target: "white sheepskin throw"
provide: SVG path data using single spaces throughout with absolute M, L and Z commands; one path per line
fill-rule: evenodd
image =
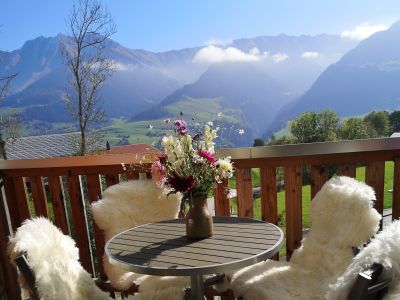
M 47 300 L 80 300 L 84 299 L 93 300 L 111 299 L 108 295 L 100 290 L 95 284 L 90 275 L 79 263 L 79 253 L 74 241 L 70 237 L 65 235 L 47 219 L 42 217 L 30 220 L 26 220 L 16 232 L 14 237 L 10 238 L 9 251 L 11 262 L 14 263 L 15 258 L 26 253 L 29 264 L 35 275 L 36 279 L 36 285 L 40 299 Z
M 311 219 L 312 225 L 308 234 L 302 241 L 301 247 L 294 251 L 290 263 L 267 260 L 234 273 L 231 279 L 231 286 L 236 296 L 242 296 L 247 300 L 256 300 L 261 299 L 272 300 L 305 299 L 303 300 L 323 299 L 329 284 L 333 283 L 346 269 L 351 262 L 353 257 L 352 246 L 358 246 L 367 241 L 377 230 L 381 217 L 376 210 L 372 207 L 375 196 L 373 189 L 365 184 L 348 177 L 334 177 L 325 184 L 312 201 L 311 212 Z
M 335 283 L 330 285 L 327 295 L 327 299 L 333 300 L 346 299 L 359 273 L 369 268 L 375 263 L 383 264 L 384 270 L 381 278 L 390 278 L 392 279 L 386 299 L 400 299 L 400 221 L 395 221 L 375 236 L 375 237 L 355 258 L 343 275 L 339 277 Z
M 181 196 L 172 194 L 167 196 L 156 185 L 153 181 L 145 179 L 125 182 L 109 187 L 104 191 L 102 199 L 92 204 L 92 211 L 93 217 L 98 227 L 104 231 L 106 242 L 115 235 L 130 228 L 144 224 L 163 220 L 176 218 L 178 214 L 179 210 Z M 182 299 L 184 287 L 188 286 L 189 280 L 185 277 L 168 277 L 146 276 L 123 270 L 113 266 L 109 263 L 108 258 L 104 255 L 103 260 L 104 269 L 112 286 L 120 290 L 125 290 L 131 287 L 133 283 L 140 284 L 140 293 L 133 298 L 148 299 Z M 173 297 L 176 293 L 180 296 Z M 173 288 L 173 292 L 167 290 Z

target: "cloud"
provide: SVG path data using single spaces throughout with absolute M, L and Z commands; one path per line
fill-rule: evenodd
M 303 58 L 305 58 L 310 59 L 319 57 L 320 53 L 319 55 L 319 52 L 311 51 L 307 51 L 305 52 L 300 56 Z
M 277 63 L 282 62 L 288 59 L 290 57 L 287 54 L 283 53 L 279 53 L 281 52 L 277 53 L 271 56 L 272 59 Z
M 112 61 L 114 62 L 114 67 L 116 71 L 132 71 L 138 68 L 137 67 L 137 66 L 133 64 L 124 64 L 116 61 Z
M 353 30 L 346 30 L 341 33 L 341 37 L 343 38 L 347 38 L 355 40 L 361 40 L 367 38 L 373 34 L 380 31 L 384 31 L 385 30 L 389 27 L 383 24 L 371 24 L 367 22 L 355 27 Z
M 233 62 L 256 62 L 268 57 L 268 52 L 261 53 L 257 48 L 253 48 L 247 53 L 244 52 L 234 47 L 223 48 L 212 45 L 208 45 L 197 52 L 193 58 L 193 62 L 200 63 L 210 63 Z

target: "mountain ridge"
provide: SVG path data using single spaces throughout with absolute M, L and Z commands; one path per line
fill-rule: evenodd
M 400 46 L 398 42 L 400 34 L 400 21 L 391 26 L 388 30 L 379 32 L 362 41 L 353 49 L 348 52 L 336 63 L 331 65 L 323 72 L 319 76 L 308 91 L 281 109 L 274 121 L 275 127 L 269 128 L 265 135 L 267 136 L 291 119 L 303 112 L 308 110 L 317 111 L 330 108 L 337 112 L 339 116 L 343 117 L 368 113 L 373 110 L 392 110 L 400 107 L 400 91 L 398 83 L 400 79 Z

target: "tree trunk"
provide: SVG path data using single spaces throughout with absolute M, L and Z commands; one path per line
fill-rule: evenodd
M 80 155 L 83 156 L 86 154 L 86 142 L 85 131 L 81 129 L 81 136 L 80 151 Z

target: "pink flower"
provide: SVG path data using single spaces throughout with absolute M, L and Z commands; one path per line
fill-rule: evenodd
M 189 130 L 188 130 L 186 122 L 183 120 L 175 120 L 174 123 L 175 127 L 175 131 L 179 134 L 181 135 L 185 135 L 187 134 Z
M 164 182 L 165 184 L 166 169 L 164 165 L 159 161 L 154 161 L 151 167 L 152 180 L 153 179 L 159 187 L 163 186 Z
M 205 158 L 210 164 L 214 164 L 216 162 L 216 158 L 209 152 L 208 151 L 204 151 L 200 150 L 198 153 L 199 156 Z

